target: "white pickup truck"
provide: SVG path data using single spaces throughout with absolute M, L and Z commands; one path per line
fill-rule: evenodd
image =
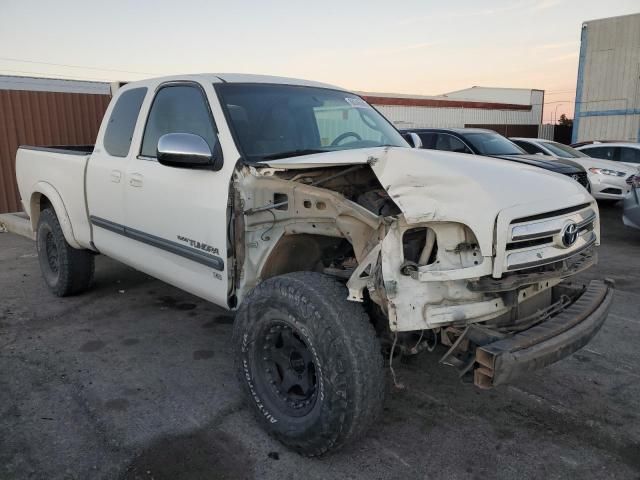
M 494 159 L 412 148 L 383 116 L 355 94 L 324 84 L 285 78 L 230 74 L 181 76 L 130 83 L 119 90 L 109 106 L 95 145 L 76 149 L 21 147 L 17 155 L 17 178 L 25 211 L 30 216 L 45 281 L 57 296 L 76 294 L 91 286 L 95 254 L 104 254 L 232 311 L 236 310 L 234 338 L 239 379 L 264 427 L 285 444 L 305 455 L 321 455 L 362 434 L 381 411 L 385 387 L 384 360 L 439 347 L 443 360 L 486 389 L 561 359 L 582 347 L 595 335 L 607 316 L 614 290 L 605 280 L 576 285 L 566 280 L 594 263 L 599 239 L 599 215 L 595 201 L 581 185 L 556 173 Z

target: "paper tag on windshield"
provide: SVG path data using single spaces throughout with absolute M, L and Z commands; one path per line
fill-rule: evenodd
M 363 100 L 361 98 L 355 97 L 345 97 L 345 101 L 350 105 L 355 108 L 368 108 L 368 104 Z

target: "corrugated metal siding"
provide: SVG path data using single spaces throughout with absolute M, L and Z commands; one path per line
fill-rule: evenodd
M 554 134 L 555 126 L 552 124 L 544 124 L 539 126 L 538 131 L 538 138 L 540 138 L 550 140 L 554 140 Z
M 540 125 L 540 112 L 537 108 L 530 111 L 504 110 L 492 110 L 464 108 L 436 108 L 387 105 L 373 105 L 383 114 L 398 128 L 418 128 L 437 127 L 450 128 L 463 127 L 469 124 L 486 124 L 503 125 L 507 124 L 520 125 Z
M 483 101 L 507 103 L 528 105 L 532 90 L 521 88 L 512 88 L 490 87 L 474 86 L 469 88 L 444 93 L 447 97 L 452 98 L 465 99 Z
M 576 132 L 575 141 L 600 140 L 623 140 L 640 141 L 640 14 L 589 21 L 583 25 L 581 56 L 577 90 L 575 122 Z
M 608 115 L 606 116 L 586 116 L 581 118 L 579 129 L 580 133 L 579 138 L 584 138 L 584 140 L 621 140 L 640 141 L 637 137 L 640 126 L 640 115 Z
M 531 90 L 531 96 L 530 103 L 532 107 L 531 115 L 530 120 L 537 125 L 541 125 L 543 120 L 544 98 L 544 91 L 540 90 Z
M 9 90 L 0 90 L 0 213 L 22 210 L 15 178 L 15 155 L 19 145 L 77 145 L 94 143 L 104 113 L 110 100 L 110 95 Z

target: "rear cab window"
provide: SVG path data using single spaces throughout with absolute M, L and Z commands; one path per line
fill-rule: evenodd
M 147 92 L 147 88 L 136 88 L 122 92 L 118 98 L 110 116 L 104 137 L 103 143 L 106 151 L 109 155 L 117 157 L 126 157 L 130 149 L 133 134 L 143 101 Z

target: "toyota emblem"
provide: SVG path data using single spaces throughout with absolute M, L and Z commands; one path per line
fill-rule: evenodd
M 577 241 L 579 230 L 578 232 L 578 227 L 576 223 L 570 222 L 565 225 L 562 231 L 561 236 L 562 241 L 563 245 L 567 248 L 573 245 Z

